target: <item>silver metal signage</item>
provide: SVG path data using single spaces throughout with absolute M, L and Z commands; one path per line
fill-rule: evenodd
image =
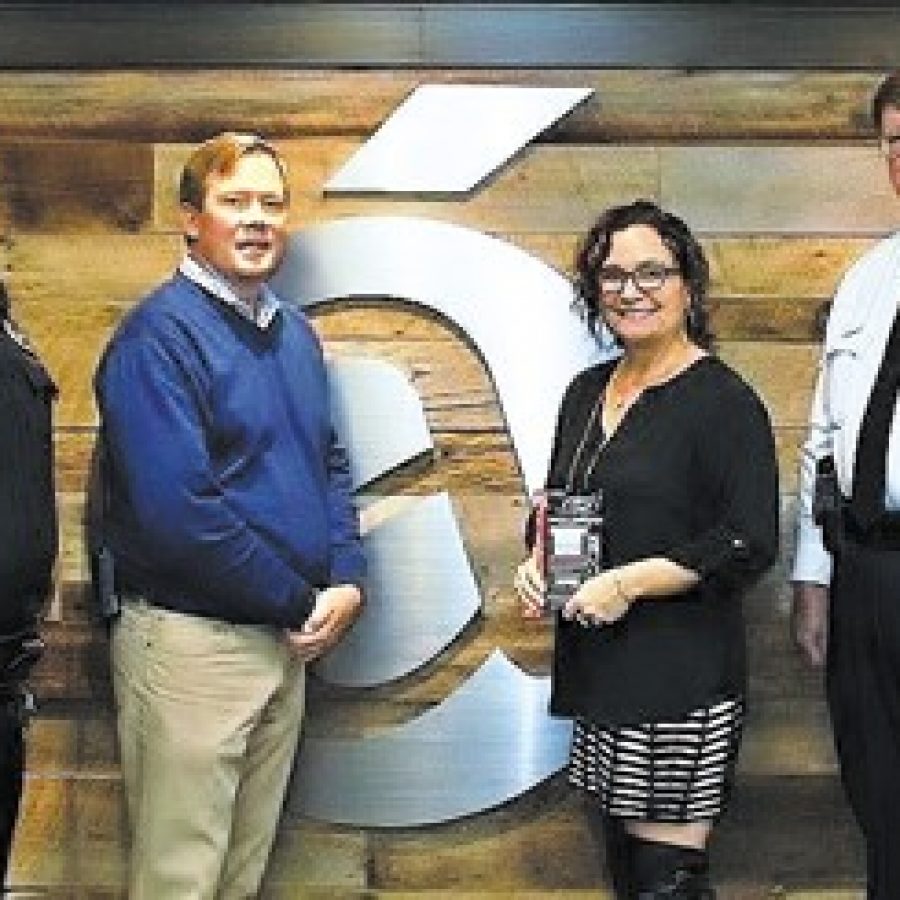
M 421 400 L 405 375 L 398 367 L 384 360 L 363 358 L 334 358 L 328 360 L 329 382 L 333 424 L 345 447 L 353 447 L 350 459 L 352 480 L 354 490 L 432 450 L 434 446 L 427 425 Z M 392 410 L 389 428 L 385 428 L 386 410 Z
M 377 131 L 326 184 L 325 191 L 448 193 L 467 193 L 531 140 L 593 93 L 592 89 L 498 85 L 432 84 L 419 86 L 392 114 Z
M 539 259 L 502 240 L 467 228 L 416 217 L 368 216 L 318 224 L 294 233 L 273 287 L 280 296 L 307 308 L 366 297 L 397 298 L 440 314 L 472 341 L 494 383 L 527 491 L 539 488 L 545 477 L 558 407 L 565 387 L 580 370 L 614 351 L 610 341 L 595 341 L 571 310 L 572 290 L 566 278 Z M 407 827 L 439 822 L 489 809 L 525 792 L 563 766 L 572 726 L 548 716 L 549 679 L 524 674 L 498 650 L 459 688 L 423 716 L 379 734 L 349 739 L 309 738 L 302 741 L 287 812 L 355 826 Z M 371 570 L 369 608 L 341 646 L 318 665 L 321 676 L 340 684 L 371 687 L 401 676 L 435 657 L 477 612 L 481 603 L 448 498 L 443 494 L 403 510 L 374 528 L 364 537 Z M 426 445 L 420 432 L 421 406 L 409 397 L 409 386 L 393 383 L 383 373 L 374 380 L 335 377 L 338 394 L 336 424 L 352 456 L 361 456 L 356 483 L 366 482 Z M 373 191 L 384 160 L 362 154 L 354 189 Z M 461 185 L 496 162 L 496 149 L 490 154 L 471 153 Z M 401 415 L 413 422 L 408 436 L 390 436 Z M 425 181 L 434 190 L 447 190 L 449 182 Z M 471 130 L 458 131 L 453 140 L 471 140 Z M 397 148 L 389 129 L 383 146 Z M 378 435 L 379 423 L 391 425 Z
M 372 687 L 400 678 L 431 661 L 453 641 L 481 609 L 481 598 L 447 494 L 415 499 L 411 508 L 397 513 L 364 534 L 364 545 L 369 567 L 366 589 L 367 600 L 363 613 L 348 635 L 316 667 L 316 674 L 334 684 L 350 687 Z
M 529 677 L 496 649 L 484 664 L 443 703 L 402 726 L 366 739 L 320 739 L 305 741 L 286 814 L 301 815 L 341 824 L 368 827 L 408 827 L 442 822 L 497 806 L 537 785 L 564 765 L 571 734 L 571 723 L 547 717 L 549 679 Z
M 291 236 L 286 259 L 271 285 L 281 297 L 310 308 L 321 302 L 367 297 L 394 297 L 437 312 L 467 334 L 485 363 L 496 388 L 528 491 L 541 487 L 546 474 L 559 401 L 567 385 L 577 373 L 612 348 L 599 346 L 570 308 L 574 296 L 568 279 L 538 258 L 505 241 L 465 227 L 421 218 L 379 216 L 346 218 L 304 228 Z

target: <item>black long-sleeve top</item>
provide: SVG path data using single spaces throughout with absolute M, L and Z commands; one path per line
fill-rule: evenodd
M 605 443 L 600 426 L 603 391 L 615 364 L 607 362 L 582 372 L 571 384 L 561 404 L 547 487 L 570 487 L 577 491 L 602 489 L 605 506 L 606 546 L 610 568 L 649 557 L 663 557 L 700 574 L 700 585 L 677 596 L 637 599 L 623 618 L 613 624 L 587 629 L 557 617 L 551 712 L 607 724 L 676 720 L 703 704 L 745 693 L 745 638 L 740 596 L 742 589 L 775 560 L 778 548 L 778 479 L 773 436 L 765 408 L 751 388 L 717 358 L 706 355 L 664 384 L 645 390 Z M 591 418 L 594 422 L 580 455 L 576 452 Z M 575 456 L 574 484 L 567 484 Z
M 57 548 L 57 532 L 51 427 L 52 401 L 56 391 L 53 382 L 37 358 L 14 340 L 0 316 L 0 636 L 14 634 L 34 627 L 48 595 Z

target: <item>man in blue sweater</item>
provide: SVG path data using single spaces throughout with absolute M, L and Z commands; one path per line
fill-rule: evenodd
M 175 274 L 140 303 L 120 326 L 102 357 L 95 381 L 105 452 L 103 539 L 112 554 L 122 609 L 112 628 L 112 659 L 121 755 L 132 833 L 130 900 L 251 897 L 257 894 L 272 844 L 300 728 L 304 701 L 304 665 L 334 646 L 359 613 L 364 565 L 346 455 L 336 443 L 330 420 L 326 376 L 320 344 L 300 311 L 281 303 L 265 284 L 284 256 L 288 199 L 285 164 L 274 148 L 256 136 L 224 133 L 197 148 L 183 170 L 179 193 L 187 253 Z

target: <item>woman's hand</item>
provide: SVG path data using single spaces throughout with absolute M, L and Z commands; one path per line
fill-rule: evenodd
M 545 609 L 546 583 L 538 565 L 536 554 L 532 554 L 528 559 L 521 563 L 516 572 L 514 580 L 514 587 L 522 605 L 522 616 L 531 619 L 543 617 Z
M 619 573 L 615 570 L 607 570 L 587 580 L 566 603 L 562 609 L 563 617 L 569 620 L 573 619 L 585 626 L 608 624 L 612 623 L 623 617 L 630 607 L 633 598 L 627 593 Z

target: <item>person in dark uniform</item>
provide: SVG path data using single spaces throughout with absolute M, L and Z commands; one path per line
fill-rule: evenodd
M 52 402 L 57 392 L 53 382 L 23 335 L 11 320 L 8 294 L 0 282 L 0 868 L 0 885 L 4 885 L 21 795 L 24 764 L 24 731 L 30 699 L 24 683 L 42 648 L 38 627 L 51 586 L 57 549 L 57 527 L 51 428 Z
M 729 799 L 744 715 L 746 684 L 742 590 L 776 559 L 778 544 L 778 484 L 774 441 L 767 413 L 753 389 L 713 353 L 705 304 L 709 272 L 703 251 L 682 220 L 645 200 L 603 212 L 584 240 L 577 261 L 577 288 L 591 327 L 601 318 L 623 351 L 619 357 L 584 370 L 569 386 L 560 409 L 546 487 L 576 495 L 603 493 L 606 564 L 568 599 L 557 618 L 550 713 L 575 719 L 568 781 L 587 793 L 604 819 L 607 862 L 618 898 L 702 900 L 715 896 L 707 877 L 706 844 Z M 541 615 L 546 583 L 536 552 L 517 569 L 516 586 L 528 615 Z
M 796 553 L 792 577 L 794 584 L 793 626 L 795 642 L 813 665 L 826 667 L 826 687 L 843 785 L 867 843 L 868 893 L 873 900 L 896 900 L 900 895 L 900 573 L 900 418 L 897 414 L 897 392 L 900 381 L 900 231 L 877 243 L 852 266 L 841 282 L 830 311 L 802 463 Z M 885 78 L 874 95 L 872 114 L 891 185 L 900 196 L 900 71 Z

